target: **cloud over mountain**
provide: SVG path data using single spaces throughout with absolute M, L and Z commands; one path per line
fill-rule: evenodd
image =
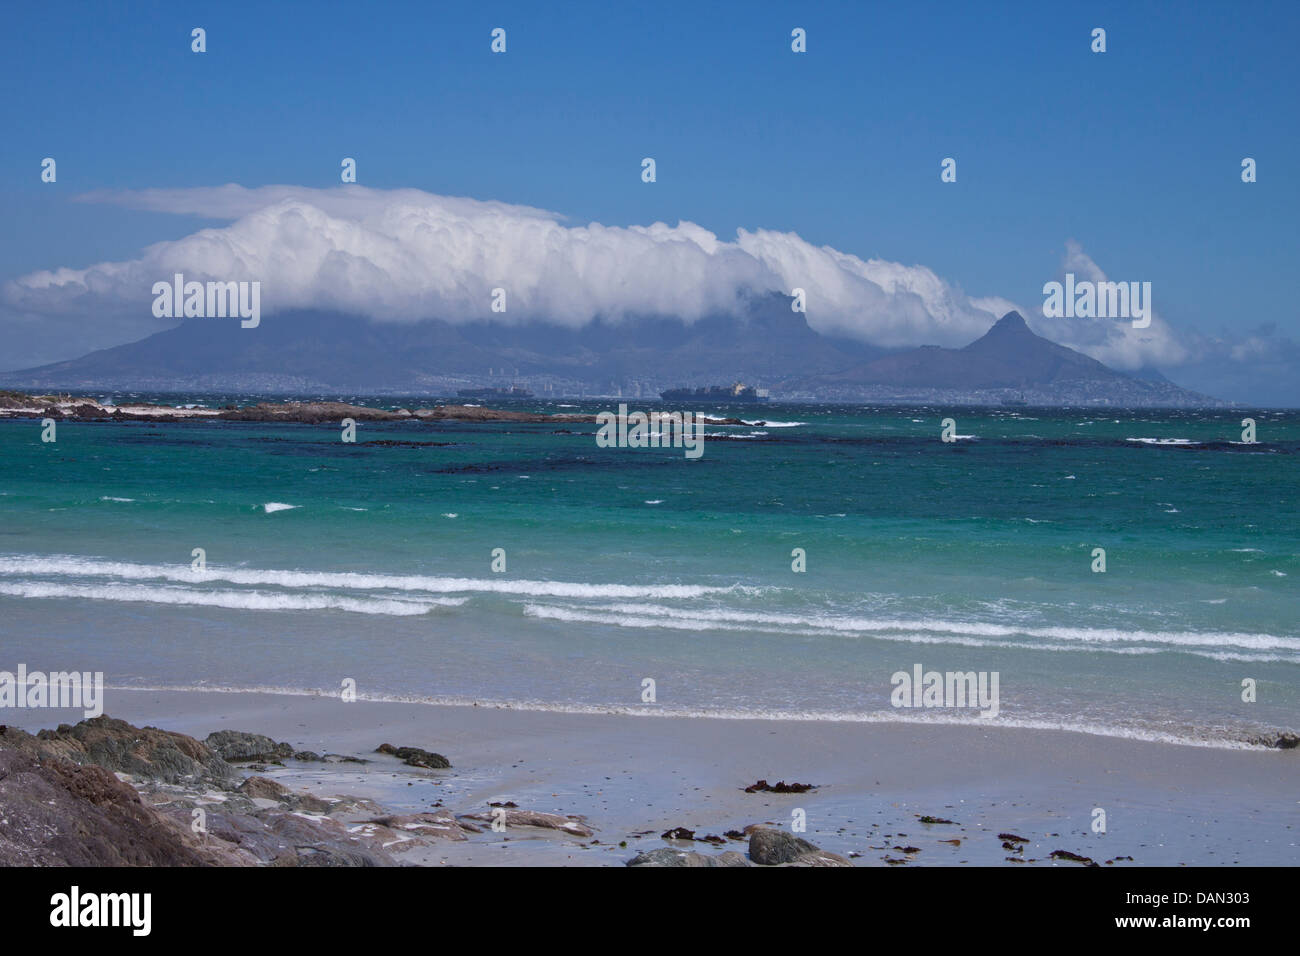
M 436 195 L 413 189 L 381 190 L 359 187 L 230 186 L 88 193 L 80 199 L 230 222 L 147 247 L 137 259 L 31 273 L 5 284 L 4 301 L 12 310 L 35 315 L 149 314 L 153 284 L 183 272 L 187 280 L 261 280 L 263 313 L 308 308 L 361 314 L 382 322 L 440 318 L 457 324 L 489 318 L 508 323 L 541 320 L 578 328 L 598 318 L 616 322 L 640 316 L 675 316 L 691 322 L 708 315 L 743 312 L 756 293 L 806 291 L 808 324 L 816 331 L 892 348 L 924 344 L 961 345 L 982 334 L 1000 314 L 1019 308 L 1037 331 L 1118 368 L 1179 364 L 1188 354 L 1157 315 L 1149 329 L 1133 330 L 1127 321 L 1045 319 L 1040 308 L 1023 308 L 1002 297 L 972 298 L 924 266 L 870 260 L 807 242 L 794 233 L 740 229 L 730 242 L 691 222 L 642 226 L 569 225 L 560 214 L 526 206 Z M 1085 278 L 1105 277 L 1076 244 L 1069 246 L 1063 268 Z M 494 288 L 506 289 L 506 313 L 493 313 L 490 308 Z
M 1169 327 L 1154 309 L 1150 327 L 1141 329 L 1133 327 L 1130 321 L 1082 320 L 1075 318 L 1050 318 L 1043 315 L 1040 307 L 1033 316 L 1032 324 L 1039 333 L 1053 340 L 1067 344 L 1112 367 L 1129 370 L 1150 366 L 1169 367 L 1183 364 L 1192 356 L 1189 347 L 1174 336 Z M 1113 280 L 1128 281 L 1139 277 L 1125 276 L 1109 277 L 1085 252 L 1078 242 L 1071 240 L 1066 242 L 1066 251 L 1058 281 L 1068 273 L 1074 275 L 1076 280 L 1097 283 Z M 1153 290 L 1153 299 L 1159 301 L 1159 288 Z

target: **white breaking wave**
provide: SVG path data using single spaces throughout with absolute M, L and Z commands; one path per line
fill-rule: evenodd
M 933 619 L 893 620 L 816 613 L 794 614 L 771 612 L 751 612 L 720 608 L 680 608 L 657 605 L 618 604 L 577 608 L 529 604 L 524 609 L 529 616 L 579 623 L 597 623 L 636 628 L 664 628 L 693 631 L 721 630 L 813 634 L 859 634 L 885 640 L 1058 651 L 1069 650 L 1100 650 L 1112 653 L 1142 654 L 1176 650 L 1221 660 L 1294 661 L 1300 653 L 1300 638 L 1232 632 L 1167 632 L 1065 627 L 1024 627 Z
M 357 590 L 387 590 L 436 593 L 493 593 L 539 597 L 685 599 L 730 592 L 756 593 L 764 589 L 738 585 L 722 586 L 667 584 L 628 585 L 536 580 L 498 580 L 439 576 L 376 574 L 352 572 L 310 572 L 289 570 L 209 567 L 202 571 L 193 571 L 188 564 L 166 565 L 108 561 L 67 555 L 51 556 L 20 555 L 0 558 L 0 574 L 43 575 L 116 578 L 130 580 L 166 580 L 190 584 L 222 581 L 235 584 L 273 586 L 288 588 L 331 588 Z
M 150 564 L 112 561 L 68 555 L 11 555 L 0 558 L 0 594 L 34 598 L 79 598 L 269 610 L 337 609 L 362 613 L 416 615 L 438 606 L 459 606 L 478 593 L 523 598 L 522 613 L 531 618 L 628 628 L 691 631 L 755 632 L 869 638 L 884 641 L 1046 651 L 1096 651 L 1128 655 L 1179 652 L 1222 661 L 1300 662 L 1300 637 L 1262 633 L 1057 626 L 953 620 L 929 617 L 893 619 L 873 613 L 811 609 L 807 611 L 753 610 L 698 601 L 728 595 L 749 596 L 784 590 L 740 585 L 650 584 L 645 585 L 241 568 L 212 568 L 197 572 L 187 564 Z M 214 582 L 268 590 L 209 589 Z M 387 595 L 348 592 L 396 591 Z
M 419 601 L 367 598 L 355 598 L 318 594 L 286 594 L 256 591 L 226 590 L 204 591 L 186 588 L 125 584 L 86 585 L 27 581 L 15 583 L 0 583 L 0 594 L 17 597 L 43 599 L 83 599 L 268 611 L 291 610 L 340 610 L 358 613 L 397 616 L 413 616 L 427 613 L 435 607 L 458 606 L 468 599 L 443 598 Z
M 299 508 L 300 506 L 277 502 L 268 502 L 262 506 L 265 512 L 269 514 L 281 511 Z

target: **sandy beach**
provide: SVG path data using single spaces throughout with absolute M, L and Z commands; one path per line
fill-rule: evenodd
M 433 865 L 622 865 L 639 853 L 670 845 L 706 853 L 745 848 L 734 840 L 715 847 L 697 839 L 762 823 L 788 828 L 797 808 L 806 812 L 805 840 L 864 865 L 1080 865 L 1049 857 L 1059 849 L 1111 866 L 1263 864 L 1294 865 L 1300 861 L 1300 761 L 1296 752 L 1181 746 L 1065 732 L 1011 728 L 640 717 L 358 701 L 306 696 L 111 690 L 106 713 L 114 717 L 202 738 L 216 730 L 262 733 L 301 749 L 370 758 L 371 764 L 311 764 L 290 760 L 263 773 L 293 790 L 366 797 L 395 812 L 412 813 L 439 803 L 457 814 L 486 811 L 488 802 L 512 801 L 522 808 L 583 816 L 596 833 L 591 839 L 522 827 L 403 854 L 401 863 Z M 373 757 L 380 743 L 427 748 L 449 756 L 453 769 L 432 772 Z M 81 719 L 78 712 L 10 710 L 5 720 L 28 731 Z M 760 779 L 814 784 L 803 794 L 745 793 L 744 788 Z M 696 842 L 665 842 L 660 834 L 680 826 L 696 832 Z M 998 834 L 1011 832 L 1027 839 L 1021 852 L 1008 852 Z M 1093 832 L 1097 809 L 1105 811 L 1105 833 Z M 922 816 L 953 822 L 924 824 Z

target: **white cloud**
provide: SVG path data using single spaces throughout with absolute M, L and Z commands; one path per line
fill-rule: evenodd
M 1111 319 L 1049 318 L 1044 316 L 1040 301 L 1034 310 L 1023 312 L 1028 324 L 1041 335 L 1076 349 L 1114 368 L 1131 371 L 1148 366 L 1163 368 L 1181 365 L 1192 356 L 1154 307 L 1149 328 L 1135 329 L 1130 319 Z M 1066 244 L 1061 270 L 1054 280 L 1061 281 L 1066 273 L 1073 273 L 1077 281 L 1108 282 L 1108 276 L 1084 251 L 1080 243 L 1070 240 Z M 1139 276 L 1115 276 L 1120 281 L 1141 281 Z M 1159 301 L 1159 286 L 1152 288 L 1152 302 Z
M 8 306 L 35 315 L 149 314 L 153 284 L 181 271 L 188 280 L 261 280 L 263 315 L 297 307 L 358 313 L 384 322 L 439 318 L 459 323 L 489 318 L 512 323 L 542 319 L 578 328 L 598 317 L 616 321 L 634 315 L 674 315 L 691 322 L 708 314 L 739 311 L 753 292 L 806 290 L 809 324 L 819 331 L 895 348 L 921 344 L 964 345 L 985 332 L 993 320 L 1016 306 L 999 296 L 973 299 L 926 267 L 859 258 L 826 246 L 816 247 L 793 233 L 739 230 L 729 242 L 691 222 L 624 227 L 568 225 L 559 214 L 525 206 L 435 195 L 412 189 L 386 191 L 357 187 L 224 187 L 89 193 L 81 200 L 230 221 L 227 225 L 149 246 L 138 259 L 28 274 L 4 285 Z M 1107 320 L 1048 320 L 1038 305 L 1019 310 L 1037 331 L 1120 368 L 1175 364 L 1187 356 L 1158 316 L 1145 331 Z M 1095 263 L 1072 243 L 1063 268 L 1091 278 L 1103 278 Z M 490 313 L 491 293 L 497 286 L 507 290 L 507 313 Z

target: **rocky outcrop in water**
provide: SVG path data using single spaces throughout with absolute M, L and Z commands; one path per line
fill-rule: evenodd
M 263 402 L 241 407 L 230 405 L 220 409 L 204 408 L 186 408 L 142 403 L 107 405 L 91 398 L 62 395 L 33 396 L 18 392 L 0 391 L 0 418 L 51 418 L 59 420 L 104 421 L 148 421 L 152 422 L 213 420 L 225 422 L 324 424 L 339 425 L 346 417 L 358 422 L 437 422 L 441 421 L 531 423 L 597 423 L 597 415 L 560 413 L 548 414 L 495 409 L 469 405 L 450 404 L 412 410 L 401 408 L 391 410 L 331 401 L 274 403 Z M 764 422 L 748 422 L 738 418 L 703 418 L 703 423 L 709 425 L 755 426 Z
M 394 747 L 390 744 L 384 743 L 377 748 L 376 752 L 393 756 L 401 760 L 407 765 L 430 769 L 450 769 L 451 765 L 449 759 L 440 754 L 413 747 Z
M 786 783 L 783 779 L 774 785 L 770 784 L 764 779 L 760 779 L 755 783 L 747 787 L 743 788 L 746 793 L 767 792 L 781 794 L 797 794 L 816 789 L 816 785 L 796 783 Z

